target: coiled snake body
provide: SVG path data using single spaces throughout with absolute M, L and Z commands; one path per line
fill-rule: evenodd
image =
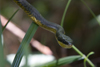
M 72 46 L 72 42 L 71 38 L 67 36 L 64 34 L 64 30 L 60 25 L 50 22 L 43 18 L 37 10 L 29 3 L 25 0 L 13 0 L 28 14 L 28 15 L 36 24 L 45 29 L 54 33 L 57 41 L 61 47 L 62 46 L 64 48 L 71 48 Z

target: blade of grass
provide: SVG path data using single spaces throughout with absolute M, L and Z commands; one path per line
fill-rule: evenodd
M 72 56 L 61 58 L 60 57 L 59 62 L 57 66 L 56 65 L 57 60 L 52 61 L 40 66 L 41 67 L 55 67 L 60 66 L 71 63 L 80 59 L 81 59 L 81 56 L 77 55 L 73 56 Z
M 93 12 L 84 1 L 85 0 L 81 0 L 82 2 L 87 8 L 96 20 L 100 26 L 100 23 L 97 18 L 95 14 Z
M 25 56 L 25 63 L 24 67 L 29 67 L 28 64 L 28 57 L 31 52 L 30 49 L 30 47 L 25 46 L 25 48 L 23 52 L 24 52 Z
M 26 34 L 20 45 L 20 46 L 14 59 L 13 63 L 11 67 L 19 67 L 19 65 L 24 54 L 25 47 L 29 47 L 28 46 L 32 38 L 36 31 L 38 27 L 39 26 L 34 23 L 31 23 L 31 24 L 27 32 L 26 33 Z
M 61 26 L 63 27 L 64 21 L 65 16 L 68 8 L 71 1 L 72 0 L 68 0 L 68 4 L 67 2 L 63 15 L 61 22 Z
M 4 57 L 3 45 L 2 38 L 3 40 L 2 35 L 2 31 L 1 20 L 1 16 L 0 19 L 0 67 L 5 67 L 5 63 L 4 60 L 5 62 Z
M 19 10 L 20 9 L 17 9 L 7 22 L 5 26 L 3 27 L 2 31 L 2 33 L 11 19 L 12 21 L 12 19 Z

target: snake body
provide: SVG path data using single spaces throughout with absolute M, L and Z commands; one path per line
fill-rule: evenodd
M 61 47 L 62 46 L 64 48 L 71 48 L 72 46 L 72 39 L 64 34 L 64 29 L 59 25 L 55 23 L 50 22 L 43 18 L 39 12 L 29 3 L 25 0 L 14 0 L 15 2 L 16 3 L 23 9 L 34 22 L 41 27 L 45 29 L 54 33 L 57 41 Z

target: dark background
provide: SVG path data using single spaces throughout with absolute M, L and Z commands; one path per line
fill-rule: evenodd
M 67 35 L 73 39 L 73 44 L 86 55 L 90 52 L 92 51 L 96 53 L 89 57 L 93 63 L 97 65 L 99 67 L 100 65 L 100 31 L 100 27 L 99 25 L 94 18 L 85 5 L 79 0 L 72 0 L 69 7 L 67 12 L 66 15 L 64 23 L 64 27 L 66 34 Z M 68 0 L 28 0 L 42 15 L 44 17 L 48 20 L 55 23 L 60 24 L 61 22 L 62 17 L 66 4 Z M 50 47 L 50 48 L 53 52 L 54 55 L 57 59 L 63 57 L 73 55 L 77 55 L 77 53 L 72 49 L 68 49 L 68 50 L 63 48 L 59 46 L 55 38 L 54 34 L 43 29 L 39 27 L 35 35 L 34 36 L 35 39 Z M 5 54 L 16 53 L 17 50 L 20 43 L 16 36 L 15 36 L 10 32 L 7 30 L 6 30 L 2 33 L 4 34 Z M 28 28 L 32 21 L 24 12 L 21 8 L 20 11 L 16 14 L 12 20 L 14 23 L 15 24 L 19 27 L 24 31 L 26 32 Z M 5 17 L 9 19 L 14 12 L 20 7 L 12 1 L 14 0 L 2 0 L 0 4 L 1 12 L 1 14 Z M 100 13 L 100 0 L 84 0 L 86 3 L 94 13 L 97 17 Z M 72 63 L 71 67 L 82 67 L 83 65 L 82 66 L 83 60 L 82 62 L 78 62 Z M 32 48 L 33 52 L 36 51 L 38 51 L 34 48 Z

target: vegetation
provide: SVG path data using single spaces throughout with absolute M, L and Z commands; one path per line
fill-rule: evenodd
M 58 46 L 58 44 L 56 45 L 47 45 L 53 48 L 50 49 L 53 51 L 55 57 L 60 59 L 58 59 L 53 61 L 42 65 L 39 67 L 49 67 L 56 66 L 54 67 L 60 66 L 64 66 L 62 65 L 68 64 L 75 63 L 75 62 L 80 61 L 78 64 L 76 62 L 76 66 L 80 63 L 83 63 L 84 65 L 84 67 L 89 67 L 87 66 L 95 67 L 94 63 L 91 62 L 88 58 L 92 55 L 91 59 L 94 59 L 98 57 L 99 55 L 95 53 L 99 53 L 99 43 L 100 45 L 99 38 L 100 38 L 99 31 L 100 18 L 99 17 L 100 9 L 93 12 L 89 6 L 89 5 L 86 4 L 97 4 L 99 5 L 94 6 L 97 8 L 94 9 L 98 9 L 100 7 L 97 7 L 96 6 L 100 5 L 97 3 L 100 2 L 99 0 L 93 0 L 91 1 L 87 0 L 85 4 L 85 2 L 84 0 L 76 1 L 78 0 L 74 1 L 68 0 L 65 9 L 61 22 L 61 26 L 63 26 L 66 32 L 66 35 L 68 35 L 73 39 L 74 43 L 74 44 L 70 50 L 68 48 L 67 54 L 66 54 L 64 54 L 61 50 L 64 49 L 65 53 L 66 53 L 66 49 Z M 27 57 L 30 53 L 30 48 L 28 47 L 30 42 L 32 38 L 36 32 L 38 27 L 35 23 L 32 22 L 22 41 L 16 54 L 16 56 L 13 62 L 12 67 L 19 67 L 19 65 L 24 54 L 25 55 L 27 60 Z M 4 66 L 6 63 L 4 57 L 4 50 L 2 44 L 3 46 L 2 39 L 3 41 L 2 34 L 3 30 L 5 30 L 6 26 L 12 19 L 16 13 L 17 13 L 19 9 L 11 16 L 11 17 L 8 21 L 8 22 L 2 29 L 1 22 L 0 23 L 0 54 L 0 58 L 2 58 L 2 62 L 0 59 L 0 67 L 4 67 Z M 42 8 L 48 11 L 41 10 L 40 10 L 44 17 L 47 15 L 45 14 L 51 15 L 47 12 L 50 11 L 46 9 L 49 9 L 43 5 L 48 5 L 46 3 L 42 3 L 44 2 L 38 0 L 38 1 L 35 2 L 35 7 L 36 5 L 38 10 L 39 10 L 38 6 L 42 5 L 41 8 Z M 58 13 L 61 8 L 65 6 L 62 4 L 55 7 L 56 8 L 58 7 L 59 10 L 55 9 L 57 10 L 53 11 L 57 16 L 56 17 L 57 21 L 55 22 L 59 21 L 58 17 L 57 17 L 59 13 L 56 14 L 57 11 Z M 61 3 L 60 0 L 59 0 L 56 2 L 54 1 L 56 5 L 59 3 Z M 59 51 L 58 52 L 57 54 L 55 53 L 56 49 Z M 52 1 L 48 0 L 52 4 L 54 5 Z M 25 67 L 28 67 L 27 62 L 26 63 Z M 1 12 L 1 13 L 5 15 L 4 12 Z M 45 39 L 44 39 L 46 43 L 47 40 Z M 75 55 L 77 53 L 80 55 Z M 65 56 L 68 54 L 70 56 Z M 37 3 L 41 3 L 38 5 L 37 4 Z M 96 66 L 98 65 L 95 62 Z M 75 65 L 75 64 L 72 64 L 72 66 Z M 80 60 L 84 60 L 82 62 Z M 49 38 L 51 41 L 52 39 Z M 64 56 L 63 58 L 60 57 Z M 87 61 L 88 65 L 86 64 Z M 91 5 L 92 7 L 93 9 L 93 6 Z M 99 16 L 96 16 L 97 14 Z M 64 1 L 63 3 L 65 4 Z M 45 37 L 47 36 L 42 36 Z M 53 49 L 54 48 L 55 48 L 55 50 Z M 71 50 L 73 49 L 74 51 Z M 73 5 L 74 3 L 74 7 Z M 50 6 L 52 7 L 54 6 Z M 51 8 L 53 9 L 55 8 Z M 47 16 L 49 17 L 51 16 Z M 26 18 L 25 16 L 24 18 Z M 48 37 L 46 38 L 48 39 Z M 54 41 L 53 43 L 55 43 Z M 96 12 L 96 15 L 95 14 Z M 16 19 L 15 20 L 16 22 Z

